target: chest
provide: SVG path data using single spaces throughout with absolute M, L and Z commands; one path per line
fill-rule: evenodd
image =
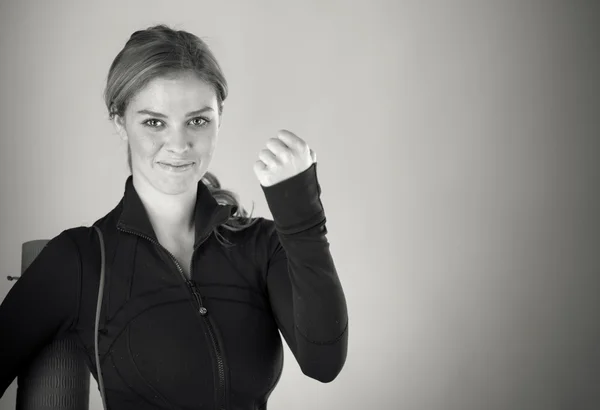
M 193 245 L 189 246 L 186 246 L 170 244 L 167 246 L 163 245 L 175 258 L 186 276 L 189 280 L 191 277 L 191 264 L 193 252 Z
M 170 402 L 172 408 L 212 407 L 211 399 L 216 396 L 219 368 L 216 364 L 214 350 L 221 352 L 226 379 L 224 383 L 233 400 L 249 400 L 248 405 L 232 404 L 235 408 L 251 408 L 251 403 L 263 403 L 265 393 L 273 388 L 280 375 L 283 362 L 283 351 L 278 329 L 262 286 L 262 273 L 257 270 L 255 261 L 239 248 L 225 252 L 212 237 L 195 253 L 194 270 L 198 277 L 198 290 L 210 315 L 202 317 L 196 308 L 192 296 L 181 283 L 171 264 L 152 242 L 122 233 L 118 241 L 106 236 L 106 278 L 104 291 L 103 310 L 107 313 L 101 315 L 99 344 L 104 382 L 113 402 L 122 396 L 124 402 L 138 404 L 140 394 L 147 400 L 156 400 L 155 408 Z M 95 369 L 94 332 L 98 285 L 98 246 L 90 247 L 95 254 L 83 255 L 82 305 L 77 329 L 78 339 L 86 352 L 90 369 Z M 188 276 L 193 252 L 193 241 L 171 241 L 159 235 L 156 239 L 177 261 Z
M 160 244 L 174 257 L 187 278 L 191 279 L 191 264 L 193 253 L 194 237 L 186 237 L 175 239 L 165 236 L 157 235 Z
M 254 273 L 252 261 L 239 252 L 224 253 L 216 244 L 209 242 L 195 254 L 194 269 L 209 284 L 197 286 L 209 315 L 201 317 L 186 286 L 179 286 L 180 282 L 171 265 L 153 243 L 124 235 L 115 251 L 109 241 L 109 261 L 103 301 L 107 314 L 101 316 L 99 343 L 103 377 L 110 404 L 117 407 L 121 399 L 124 407 L 144 408 L 145 402 L 152 402 L 152 407 L 191 408 L 214 408 L 214 398 L 223 396 L 230 400 L 231 408 L 251 408 L 256 403 L 263 403 L 278 381 L 283 363 L 283 345 L 266 297 L 261 294 L 259 280 L 251 284 Z M 84 280 L 88 297 L 84 297 L 83 316 L 78 322 L 78 337 L 85 349 L 90 369 L 95 369 L 94 334 L 98 281 Z M 159 242 L 177 261 L 188 276 L 193 252 L 193 243 L 171 241 L 158 237 Z M 89 278 L 97 278 L 98 266 L 91 266 L 86 272 Z M 221 365 L 214 358 L 220 353 Z M 238 271 L 234 266 L 247 267 Z

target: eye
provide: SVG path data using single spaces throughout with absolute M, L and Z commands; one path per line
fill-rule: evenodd
M 153 128 L 157 128 L 161 126 L 162 126 L 162 121 L 155 119 L 149 119 L 144 122 L 143 123 L 143 124 Z
M 203 127 L 209 124 L 210 122 L 210 120 L 205 118 L 199 117 L 198 117 L 191 120 L 191 124 L 198 127 Z

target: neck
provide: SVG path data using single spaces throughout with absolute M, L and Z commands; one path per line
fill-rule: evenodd
M 134 175 L 133 180 L 133 184 L 145 208 L 154 230 L 157 236 L 167 236 L 173 238 L 184 236 L 194 233 L 195 220 L 194 213 L 197 195 L 196 190 L 174 195 L 165 194 L 156 190 L 147 183 L 137 181 Z

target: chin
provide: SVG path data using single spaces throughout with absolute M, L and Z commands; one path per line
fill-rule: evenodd
M 186 193 L 191 191 L 196 192 L 197 186 L 197 180 L 189 179 L 185 181 L 168 181 L 162 180 L 155 184 L 154 184 L 157 189 L 165 194 L 172 195 L 178 195 Z
M 201 174 L 197 172 L 193 172 L 194 170 L 189 171 L 179 175 L 177 174 L 173 175 L 163 172 L 159 172 L 155 177 L 153 185 L 158 189 L 166 194 L 176 195 L 191 191 L 196 191 L 198 182 L 201 178 Z

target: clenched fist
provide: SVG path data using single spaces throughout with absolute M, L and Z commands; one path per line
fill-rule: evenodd
M 270 138 L 266 144 L 267 148 L 260 151 L 259 158 L 255 163 L 253 169 L 261 185 L 267 187 L 281 182 L 301 173 L 309 168 L 316 160 L 316 155 L 304 140 L 287 130 L 279 130 L 276 138 Z

